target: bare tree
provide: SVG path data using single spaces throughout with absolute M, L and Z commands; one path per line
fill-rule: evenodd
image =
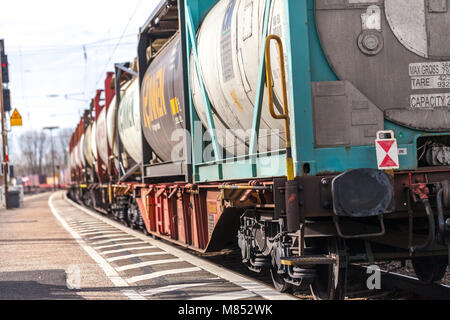
M 73 131 L 75 130 L 68 128 L 63 128 L 58 131 L 58 134 L 56 139 L 55 148 L 56 155 L 60 155 L 59 156 L 57 161 L 55 160 L 61 167 L 65 167 L 67 165 L 68 159 L 68 149 L 70 141 L 71 138 L 74 132 Z
M 29 174 L 42 174 L 45 161 L 44 157 L 46 154 L 48 147 L 48 135 L 43 131 L 28 131 L 20 136 L 20 145 L 21 155 L 17 162 L 19 166 L 21 166 L 24 172 L 25 170 Z
M 19 148 L 14 148 L 13 153 L 14 155 L 12 161 L 15 167 L 15 172 L 16 176 L 25 176 L 35 174 L 52 176 L 53 172 L 52 165 L 52 158 L 50 140 L 50 134 L 44 130 L 40 131 L 29 131 L 23 134 L 17 139 L 19 143 L 15 144 Z M 67 128 L 63 128 L 54 132 L 53 142 L 54 144 L 54 152 L 55 166 L 57 170 L 67 168 L 68 150 L 70 139 L 73 133 L 73 129 Z

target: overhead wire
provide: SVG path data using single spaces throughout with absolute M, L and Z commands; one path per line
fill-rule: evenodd
M 102 79 L 103 78 L 107 68 L 111 61 L 116 51 L 126 32 L 130 24 L 136 13 L 142 2 L 142 0 L 139 0 L 139 1 L 137 5 L 129 19 L 125 27 L 121 36 L 109 58 L 103 69 L 103 70 L 99 75 L 99 77 L 95 85 L 97 87 L 99 83 Z
M 57 52 L 64 52 L 80 50 L 84 47 L 89 48 L 112 47 L 116 45 L 112 43 L 106 44 L 101 44 L 103 43 L 119 39 L 119 37 L 115 37 L 113 38 L 103 39 L 88 43 L 82 44 L 69 45 L 53 46 L 44 47 L 46 46 L 40 46 L 35 48 L 31 46 L 24 50 L 22 46 L 17 48 L 11 47 L 8 51 L 8 55 L 13 55 L 22 53 L 23 55 L 40 54 L 50 53 Z M 122 38 L 126 38 L 135 37 L 135 34 L 129 34 L 122 37 Z M 126 44 L 132 44 L 130 42 Z
M 47 98 L 47 96 L 39 96 L 27 95 L 25 91 L 25 82 L 23 78 L 25 72 L 23 62 L 24 56 L 35 55 L 67 54 L 73 52 L 79 52 L 83 54 L 85 68 L 84 83 L 84 92 L 83 96 L 86 97 L 87 91 L 87 74 L 89 69 L 88 64 L 88 58 L 89 50 L 93 50 L 95 55 L 99 50 L 113 48 L 107 62 L 104 67 L 97 81 L 95 87 L 99 83 L 116 53 L 118 48 L 132 45 L 136 45 L 136 41 L 132 42 L 128 41 L 123 43 L 122 40 L 132 37 L 136 37 L 136 34 L 126 34 L 127 31 L 131 23 L 143 1 L 139 0 L 126 25 L 120 37 L 114 37 L 98 40 L 83 44 L 47 46 L 31 47 L 27 47 L 23 48 L 23 46 L 15 47 L 10 47 L 8 53 L 12 56 L 16 55 L 20 58 L 21 88 L 22 86 L 21 95 L 22 101 L 26 103 L 27 99 L 33 98 Z M 30 111 L 27 105 L 27 110 L 28 118 L 30 118 Z M 96 63 L 96 74 L 98 71 L 98 66 Z M 117 43 L 112 43 L 117 39 Z M 32 70 L 33 72 L 37 70 Z

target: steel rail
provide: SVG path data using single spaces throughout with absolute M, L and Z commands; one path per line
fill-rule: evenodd
M 428 284 L 423 283 L 417 278 L 397 273 L 381 270 L 381 290 L 399 290 L 406 293 L 411 293 L 425 299 L 440 300 L 450 300 L 450 286 L 436 283 Z M 370 276 L 367 272 L 368 268 L 367 267 L 351 265 L 349 270 L 351 274 L 361 278 L 362 280 L 366 280 Z

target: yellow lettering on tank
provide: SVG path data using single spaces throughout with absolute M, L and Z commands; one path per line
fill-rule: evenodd
M 151 84 L 151 88 L 152 96 L 151 94 L 152 106 L 151 111 L 152 117 L 152 121 L 154 121 L 158 119 L 157 104 L 158 97 L 156 96 L 158 95 L 156 74 L 152 76 Z
M 163 68 L 162 79 L 162 89 L 161 94 L 162 94 L 161 98 L 163 103 L 163 116 L 167 115 L 167 110 L 165 102 L 166 101 L 165 98 L 165 68 Z
M 165 68 L 160 68 L 162 69 L 158 70 L 157 76 L 157 80 L 158 88 L 157 87 L 158 93 L 158 118 L 161 118 L 167 114 L 166 105 L 165 107 L 164 84 Z
M 150 123 L 151 123 L 149 112 L 149 75 L 147 74 L 144 78 L 143 97 L 143 106 L 142 106 L 144 118 L 144 126 L 150 129 L 151 129 Z
M 144 125 L 151 129 L 151 123 L 167 115 L 167 110 L 165 102 L 165 86 L 164 82 L 165 72 L 165 68 L 163 67 L 151 75 L 147 74 L 144 78 L 143 85 L 144 86 L 143 90 L 144 90 L 142 98 L 143 100 L 143 107 Z
M 174 114 L 174 116 L 178 114 L 179 114 L 180 110 L 179 111 L 179 106 L 177 97 L 174 98 L 170 100 L 173 116 Z
M 176 111 L 174 103 L 174 99 L 171 99 L 170 102 L 172 110 L 173 115 L 177 114 L 176 113 Z
M 177 97 L 175 97 L 175 102 L 176 106 L 177 114 L 181 112 L 180 111 L 179 102 Z
M 149 98 L 149 103 L 148 110 L 150 121 L 150 122 L 153 121 L 153 114 L 152 110 L 153 100 L 153 93 L 152 82 L 153 78 L 149 76 L 148 84 Z
M 162 105 L 161 92 L 163 85 L 161 79 L 162 81 L 162 69 L 159 69 L 157 73 L 156 80 L 156 86 L 157 84 L 155 95 L 156 93 L 157 99 L 157 112 L 158 118 L 161 118 L 162 116 Z
M 151 83 L 152 79 L 149 74 L 148 78 L 146 91 L 147 89 L 148 93 L 148 97 L 147 112 L 149 116 L 148 123 L 150 127 L 151 125 L 151 121 L 153 120 L 152 109 L 152 92 Z
M 152 94 L 150 84 L 151 86 L 151 79 L 149 74 L 147 81 L 145 90 L 148 92 L 147 105 L 146 109 L 147 111 L 147 117 L 148 127 L 151 128 L 152 118 L 153 120 L 151 107 L 152 101 Z

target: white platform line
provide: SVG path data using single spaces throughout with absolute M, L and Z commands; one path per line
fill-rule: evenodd
M 115 233 L 111 233 L 111 234 L 106 233 L 102 235 L 93 237 L 89 237 L 88 235 L 89 241 L 96 240 L 104 238 L 107 238 L 111 239 L 111 237 L 116 236 L 120 236 L 122 237 L 128 235 L 122 232 L 118 232 L 116 231 Z M 87 236 L 83 235 L 81 235 L 85 237 Z
M 76 231 L 80 233 L 81 236 L 85 236 L 86 233 L 94 233 L 99 234 L 100 232 L 113 231 L 117 232 L 119 230 L 115 230 L 111 228 L 107 229 L 92 228 L 90 229 L 75 229 Z
M 153 249 L 157 248 L 154 246 L 147 245 L 143 247 L 135 247 L 119 249 L 114 250 L 104 251 L 100 252 L 104 255 L 109 254 L 111 254 L 123 252 L 135 250 Z
M 163 293 L 190 288 L 202 286 L 206 286 L 216 284 L 213 282 L 209 282 L 205 283 L 192 283 L 188 284 L 170 285 L 168 286 L 151 289 L 141 292 L 141 295 L 146 296 L 150 296 Z
M 109 226 L 104 226 L 100 227 L 100 226 L 98 227 L 73 227 L 73 229 L 74 229 L 81 232 L 90 232 L 104 230 L 112 230 L 116 228 Z
M 134 264 L 121 266 L 116 268 L 117 271 L 125 271 L 144 267 L 161 264 L 166 264 L 171 263 L 182 262 L 183 260 L 179 258 L 174 258 L 176 259 L 168 259 L 149 261 Z
M 157 240 L 152 239 L 134 230 L 129 229 L 119 223 L 98 215 L 98 214 L 88 209 L 81 206 L 70 200 L 65 196 L 66 201 L 80 210 L 97 219 L 135 236 L 135 237 L 158 247 L 162 250 L 166 251 L 175 256 L 180 258 L 184 261 L 191 263 L 193 265 L 199 265 L 206 271 L 212 274 L 239 286 L 260 296 L 263 298 L 270 300 L 297 300 L 299 299 L 289 294 L 280 293 L 273 288 L 256 280 L 246 278 L 246 277 L 212 263 L 199 258 L 189 253 Z
M 193 272 L 202 271 L 202 269 L 198 267 L 192 267 L 190 268 L 185 268 L 169 270 L 160 271 L 133 277 L 128 279 L 127 278 L 127 282 L 132 283 L 148 280 L 160 277 L 167 275 L 179 274 L 184 273 L 189 273 Z
M 93 229 L 86 231 L 80 232 L 80 235 L 84 236 L 88 236 L 100 234 L 109 234 L 118 232 L 118 230 L 112 227 L 111 227 L 107 229 Z
M 170 254 L 164 251 L 156 251 L 158 252 L 143 253 L 137 254 L 133 254 L 122 256 L 121 256 L 105 259 L 109 262 L 113 262 L 122 260 L 126 260 L 132 258 L 138 258 L 147 256 L 162 255 L 166 255 Z
M 143 241 L 138 241 L 134 242 L 129 242 L 120 244 L 116 244 L 110 245 L 101 246 L 93 247 L 98 250 L 111 248 L 118 247 L 122 247 L 128 245 L 134 245 L 141 244 L 145 244 L 145 242 Z
M 94 228 L 90 227 L 84 227 L 74 226 L 70 226 L 75 230 L 84 232 L 85 231 L 90 231 L 95 230 Z
M 102 221 L 99 221 L 95 219 L 88 219 L 86 220 L 80 220 L 79 223 L 81 225 L 83 225 L 102 224 Z
M 233 300 L 249 298 L 257 296 L 254 293 L 247 290 L 243 290 L 245 291 L 232 292 L 220 293 L 207 296 L 193 298 L 188 300 Z
M 92 245 L 96 245 L 109 243 L 116 242 L 120 242 L 125 241 L 134 240 L 137 238 L 131 237 L 115 237 L 107 240 L 97 241 L 90 244 Z
M 55 193 L 49 198 L 48 203 L 52 213 L 61 224 L 71 235 L 77 242 L 85 251 L 97 264 L 104 272 L 105 274 L 116 287 L 129 287 L 129 284 L 122 278 L 119 275 L 115 269 L 105 261 L 105 259 L 98 254 L 95 250 L 86 244 L 80 237 L 65 221 L 59 214 L 53 205 L 53 199 L 57 194 Z M 145 298 L 139 294 L 134 290 L 127 290 L 129 289 L 121 291 L 124 295 L 131 299 L 140 300 L 145 300 Z
M 80 227 L 90 228 L 98 226 L 105 226 L 105 223 L 100 222 L 96 222 L 94 223 L 78 223 L 77 226 Z

